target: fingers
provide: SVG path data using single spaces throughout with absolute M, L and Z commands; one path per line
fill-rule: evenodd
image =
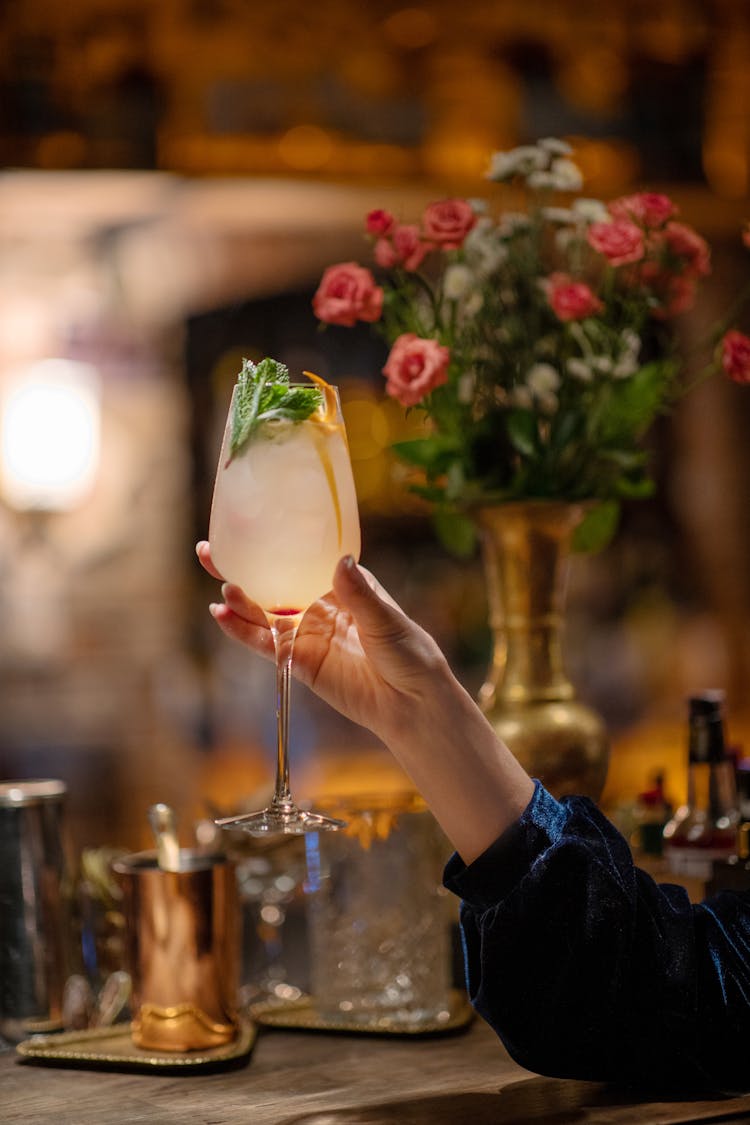
M 209 606 L 209 611 L 225 634 L 250 648 L 261 655 L 270 659 L 274 658 L 274 642 L 266 616 L 258 606 L 248 600 L 239 588 L 225 583 L 222 588 L 225 603 L 214 603 Z
M 201 541 L 196 544 L 196 554 L 204 569 L 213 577 L 223 581 L 223 577 L 219 572 L 214 565 L 211 558 L 209 542 L 205 541 Z

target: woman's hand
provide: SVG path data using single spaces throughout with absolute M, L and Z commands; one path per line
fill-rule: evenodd
M 344 715 L 369 729 L 387 745 L 424 797 L 449 838 L 467 863 L 478 857 L 523 810 L 533 794 L 533 782 L 491 728 L 474 701 L 455 678 L 435 641 L 404 613 L 369 573 L 348 557 L 339 561 L 334 574 L 332 591 L 309 608 L 302 619 L 294 646 L 293 674 Z M 222 584 L 223 603 L 210 606 L 212 615 L 226 634 L 272 660 L 275 647 L 265 613 L 236 586 Z M 198 558 L 209 573 L 222 580 L 211 559 L 208 542 L 197 544 Z
M 372 731 L 388 744 L 394 725 L 402 722 L 413 709 L 427 704 L 442 681 L 443 691 L 455 682 L 437 643 L 402 611 L 371 574 L 348 557 L 340 560 L 333 577 L 333 591 L 312 605 L 303 616 L 294 646 L 293 674 L 344 715 Z M 224 633 L 271 660 L 275 650 L 266 614 L 236 586 L 226 583 L 221 587 L 225 603 L 211 605 L 211 612 Z M 211 559 L 208 542 L 200 542 L 196 548 L 199 560 L 209 573 L 222 580 Z

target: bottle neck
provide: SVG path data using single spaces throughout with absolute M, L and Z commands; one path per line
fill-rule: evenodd
M 688 747 L 690 764 L 707 763 L 720 763 L 726 760 L 726 754 L 723 722 L 720 714 L 709 716 L 696 716 L 691 719 L 689 729 L 689 740 Z
M 733 825 L 737 820 L 738 802 L 736 784 L 732 762 L 726 758 L 719 762 L 690 762 L 688 773 L 688 790 L 687 805 L 690 810 L 703 812 L 707 820 L 714 824 L 729 817 Z

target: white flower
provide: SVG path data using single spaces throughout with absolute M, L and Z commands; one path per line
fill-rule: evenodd
M 605 204 L 598 200 L 586 198 L 578 198 L 573 203 L 571 208 L 577 218 L 587 223 L 602 222 L 612 221 L 612 217 Z
M 537 143 L 539 147 L 554 155 L 566 156 L 572 153 L 573 149 L 568 143 L 553 137 L 547 137 L 539 140 Z
M 523 212 L 514 212 L 508 211 L 501 216 L 498 228 L 499 233 L 504 237 L 509 237 L 513 235 L 517 232 L 527 230 L 531 225 L 531 221 L 529 215 Z
M 527 180 L 529 187 L 539 190 L 568 191 L 577 191 L 582 187 L 583 178 L 579 168 L 572 161 L 565 159 L 557 159 L 552 162 L 551 169 L 535 171 L 528 175 Z
M 535 190 L 556 190 L 556 181 L 550 170 L 541 170 L 535 171 L 528 175 L 527 180 L 528 186 Z
M 626 353 L 618 360 L 612 369 L 611 373 L 613 378 L 620 379 L 630 378 L 636 372 L 639 366 L 637 360 L 631 355 Z
M 463 304 L 463 314 L 465 318 L 471 318 L 477 315 L 483 307 L 484 299 L 482 292 L 476 289 L 468 295 Z
M 466 295 L 472 286 L 473 282 L 473 274 L 467 265 L 460 263 L 454 263 L 446 267 L 443 282 L 443 291 L 446 298 L 452 301 L 458 301 Z
M 500 241 L 500 235 L 498 230 L 489 218 L 481 218 L 469 233 L 464 241 L 463 249 L 467 260 L 480 276 L 487 276 L 493 273 L 504 263 L 508 255 L 507 247 Z
M 541 397 L 554 392 L 559 388 L 561 380 L 559 372 L 551 364 L 543 363 L 537 363 L 530 368 L 525 377 L 525 384 L 534 397 Z
M 554 223 L 559 223 L 566 224 L 574 220 L 573 212 L 569 209 L 558 207 L 546 207 L 542 209 L 542 217 L 547 221 Z
M 632 328 L 626 328 L 622 331 L 620 339 L 626 352 L 637 358 L 640 352 L 641 344 L 641 340 L 638 334 Z
M 459 378 L 457 385 L 457 398 L 460 403 L 467 405 L 473 401 L 476 381 L 475 375 L 473 371 L 463 373 Z
M 557 190 L 566 191 L 576 191 L 580 190 L 583 184 L 583 177 L 579 168 L 573 161 L 566 159 L 557 159 L 552 162 L 551 171 L 556 183 Z
M 527 145 L 517 147 L 505 152 L 497 152 L 491 155 L 490 169 L 485 177 L 491 180 L 500 181 L 510 179 L 517 175 L 525 176 L 535 170 L 546 166 L 548 158 L 544 151 L 536 146 Z
M 537 363 L 532 366 L 526 374 L 525 387 L 516 388 L 517 391 L 526 390 L 531 399 L 531 404 L 535 404 L 543 414 L 552 415 L 558 408 L 559 402 L 556 393 L 562 380 L 556 368 L 546 363 Z
M 554 237 L 555 244 L 558 250 L 562 253 L 566 253 L 574 242 L 580 241 L 574 230 L 567 228 L 556 229 Z
M 641 342 L 637 333 L 631 329 L 627 328 L 622 331 L 620 338 L 622 345 L 622 350 L 612 370 L 612 377 L 617 378 L 628 378 L 638 370 Z
M 582 382 L 589 383 L 593 381 L 593 371 L 590 365 L 584 359 L 574 357 L 567 360 L 566 369 L 568 374 Z

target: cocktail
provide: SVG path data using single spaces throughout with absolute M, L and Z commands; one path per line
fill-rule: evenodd
M 239 586 L 265 611 L 273 635 L 277 670 L 277 765 L 275 791 L 269 806 L 261 811 L 217 820 L 222 827 L 240 828 L 258 837 L 276 832 L 293 834 L 341 827 L 342 822 L 298 807 L 292 798 L 289 782 L 289 716 L 291 671 L 295 636 L 304 612 L 315 601 L 330 590 L 334 569 L 342 555 L 360 556 L 360 531 L 357 504 L 345 431 L 337 389 L 306 371 L 310 384 L 291 384 L 286 366 L 266 358 L 256 365 L 246 359 L 233 392 L 216 475 L 209 531 L 212 560 L 227 581 Z

